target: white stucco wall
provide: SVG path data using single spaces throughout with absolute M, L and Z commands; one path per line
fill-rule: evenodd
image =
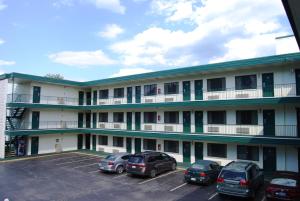
M 39 138 L 39 147 L 38 154 L 52 153 L 56 152 L 65 151 L 77 150 L 77 134 L 56 134 L 52 135 L 40 135 Z M 29 138 L 28 147 L 28 155 L 31 155 L 31 137 Z
M 4 80 L 0 80 L 0 158 L 4 158 L 5 156 L 5 133 L 6 115 L 6 102 L 7 90 L 8 80 L 6 79 Z

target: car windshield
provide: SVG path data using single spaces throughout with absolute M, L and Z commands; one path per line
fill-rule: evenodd
M 195 164 L 192 164 L 191 168 L 203 170 L 207 169 L 206 168 L 206 166 L 202 164 L 197 163 L 193 163 Z
M 131 156 L 128 161 L 128 162 L 133 163 L 143 163 L 144 162 L 144 158 L 141 156 Z
M 108 155 L 108 157 L 107 155 L 105 159 L 108 160 L 114 161 L 117 157 L 118 156 L 112 155 Z
M 272 179 L 270 183 L 276 185 L 278 185 L 290 187 L 296 187 L 297 183 L 297 181 L 293 179 L 289 178 L 275 178 L 273 179 Z
M 231 180 L 235 180 L 238 181 L 242 179 L 246 179 L 246 175 L 245 172 L 240 172 L 225 170 L 223 170 L 221 174 L 221 177 L 225 179 Z

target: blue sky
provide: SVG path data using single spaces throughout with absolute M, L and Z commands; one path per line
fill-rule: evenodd
M 60 73 L 67 79 L 83 81 L 159 70 L 240 59 L 271 55 L 275 55 L 275 37 L 287 35 L 292 33 L 288 20 L 280 0 L 225 0 L 126 0 L 0 0 L 0 73 L 19 72 L 38 75 L 44 75 L 48 73 Z

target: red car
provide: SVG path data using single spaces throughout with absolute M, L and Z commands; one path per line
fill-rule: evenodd
M 295 172 L 281 171 L 277 172 L 276 172 L 266 189 L 266 196 L 267 200 L 276 200 L 295 201 L 299 201 L 300 199 L 300 174 Z

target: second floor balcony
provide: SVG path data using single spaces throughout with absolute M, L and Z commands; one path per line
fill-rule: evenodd
M 16 126 L 15 130 L 24 130 L 55 129 L 68 129 L 87 128 L 91 129 L 112 130 L 136 131 L 149 132 L 171 133 L 194 134 L 205 134 L 236 135 L 255 136 L 278 137 L 300 137 L 299 126 L 295 125 L 248 125 L 226 124 L 206 124 L 200 125 L 181 123 L 176 124 L 160 123 L 141 123 L 119 122 L 89 122 L 67 121 L 42 121 L 38 122 L 22 122 Z

